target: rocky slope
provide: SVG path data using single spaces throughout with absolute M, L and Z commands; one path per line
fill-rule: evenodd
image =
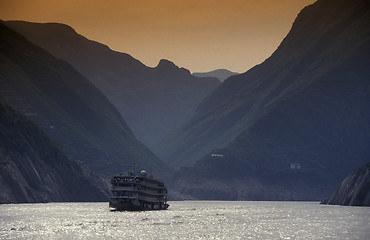
M 61 146 L 72 159 L 101 174 L 108 176 L 131 169 L 132 162 L 136 162 L 138 167 L 152 169 L 156 175 L 167 175 L 169 170 L 154 154 L 135 138 L 131 131 L 119 113 L 101 92 L 69 64 L 64 61 L 57 59 L 19 34 L 0 23 L 0 73 L 0 94 L 6 99 L 8 103 L 36 123 L 54 140 Z
M 153 68 L 148 67 L 127 54 L 113 51 L 106 46 L 97 42 L 89 40 L 75 32 L 71 27 L 61 24 L 50 23 L 46 24 L 12 21 L 5 23 L 26 37 L 35 44 L 42 47 L 53 55 L 70 63 L 100 89 L 116 107 L 127 122 L 137 138 L 148 146 L 151 146 L 171 131 L 179 127 L 193 115 L 196 107 L 205 96 L 221 83 L 215 78 L 196 78 L 186 69 L 177 67 L 174 63 L 167 60 L 161 60 L 157 66 Z
M 163 141 L 158 151 L 163 158 L 175 167 L 190 166 L 179 171 L 174 182 L 174 188 L 191 197 L 203 199 L 212 198 L 235 199 L 284 200 L 316 200 L 323 199 L 328 191 L 332 191 L 350 169 L 362 164 L 370 158 L 370 69 L 370 7 L 369 1 L 329 0 L 319 0 L 314 4 L 303 9 L 293 24 L 292 29 L 272 56 L 263 63 L 243 74 L 231 77 L 227 80 L 201 103 L 192 119 L 182 128 Z
M 43 133 L 39 127 L 30 121 L 24 116 L 12 108 L 0 97 L 0 203 L 40 202 L 59 201 L 107 201 L 108 197 L 108 187 L 101 179 L 85 169 L 75 162 L 69 159 L 63 151 Z
M 370 206 L 370 163 L 367 164 L 359 168 L 351 173 L 346 177 L 338 188 L 332 196 L 328 199 L 321 203 L 334 205 L 355 206 Z

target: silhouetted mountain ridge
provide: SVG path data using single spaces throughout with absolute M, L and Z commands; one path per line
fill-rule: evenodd
M 196 107 L 203 98 L 221 83 L 215 78 L 196 78 L 186 69 L 178 67 L 170 61 L 162 59 L 156 67 L 152 68 L 146 66 L 129 55 L 111 50 L 104 45 L 87 39 L 61 24 L 45 24 L 14 21 L 7 21 L 7 25 L 27 37 L 30 41 L 43 48 L 55 56 L 70 63 L 100 89 L 117 108 L 139 140 L 150 146 L 170 132 L 185 123 L 192 115 Z
M 230 70 L 224 69 L 218 69 L 208 72 L 197 72 L 193 73 L 194 76 L 199 77 L 213 77 L 217 78 L 222 82 L 228 78 L 234 75 L 240 74 L 239 73 L 228 71 Z
M 0 41 L 0 59 L 2 63 L 0 67 L 1 77 L 0 86 L 1 94 L 12 106 L 36 123 L 53 139 L 61 146 L 72 159 L 99 173 L 107 176 L 120 173 L 131 168 L 133 161 L 141 168 L 152 169 L 157 176 L 167 176 L 169 169 L 148 149 L 136 139 L 127 125 L 118 112 L 102 93 L 68 63 L 57 59 L 22 36 L 0 23 L 1 36 Z

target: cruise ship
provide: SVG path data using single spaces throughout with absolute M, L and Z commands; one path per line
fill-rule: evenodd
M 138 177 L 132 172 L 127 175 L 123 175 L 113 176 L 111 180 L 111 196 L 109 206 L 111 209 L 121 211 L 125 210 L 130 211 L 159 210 L 163 210 L 168 208 L 170 204 L 167 204 L 167 189 L 164 184 L 164 183 L 152 178 L 147 176 L 147 172 L 143 169 Z

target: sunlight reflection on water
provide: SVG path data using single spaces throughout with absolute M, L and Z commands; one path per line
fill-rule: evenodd
M 171 206 L 168 210 L 160 211 L 136 212 L 110 212 L 107 203 L 58 203 L 36 204 L 20 204 L 0 205 L 0 239 L 139 239 L 352 239 L 370 239 L 370 208 L 360 207 L 346 207 L 321 205 L 315 202 L 229 202 L 207 201 L 186 201 L 182 202 L 170 202 Z

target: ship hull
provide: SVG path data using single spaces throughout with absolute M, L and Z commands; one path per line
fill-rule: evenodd
M 160 210 L 164 210 L 168 208 L 170 204 L 164 203 L 159 203 L 161 202 L 155 203 L 140 203 L 139 201 L 135 200 L 124 199 L 122 200 L 111 200 L 109 204 L 109 207 L 114 211 L 145 211 Z

